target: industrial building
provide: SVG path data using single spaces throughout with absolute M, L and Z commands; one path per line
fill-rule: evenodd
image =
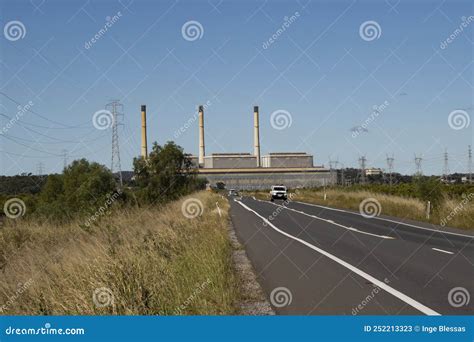
M 276 184 L 283 184 L 290 188 L 313 187 L 335 183 L 334 175 L 327 168 L 314 166 L 313 156 L 304 152 L 273 152 L 261 157 L 259 126 L 259 107 L 254 105 L 253 112 L 254 149 L 253 154 L 247 152 L 237 153 L 214 153 L 206 155 L 204 132 L 204 106 L 200 105 L 198 109 L 199 143 L 199 156 L 190 156 L 191 162 L 196 168 L 198 176 L 206 178 L 212 187 L 220 183 L 225 184 L 227 188 L 243 189 L 247 190 L 256 189 L 267 189 Z M 146 133 L 146 107 L 142 105 L 142 157 L 147 158 Z
M 288 167 L 313 168 L 313 156 L 303 152 L 280 152 L 276 153 L 270 153 L 262 157 L 262 167 Z
M 204 168 L 223 168 L 225 169 L 230 168 L 252 168 L 257 167 L 257 157 L 248 153 L 214 153 L 209 156 L 204 156 Z

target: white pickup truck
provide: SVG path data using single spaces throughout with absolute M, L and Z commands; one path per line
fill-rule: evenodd
M 281 185 L 276 185 L 271 187 L 270 196 L 270 201 L 275 201 L 273 200 L 277 199 L 287 200 L 287 189 L 285 186 Z

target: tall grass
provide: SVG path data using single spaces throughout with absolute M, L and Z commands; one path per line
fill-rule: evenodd
M 386 215 L 443 225 L 465 229 L 474 229 L 474 197 L 468 200 L 443 199 L 438 208 L 433 208 L 429 220 L 426 215 L 426 203 L 419 199 L 378 193 L 364 190 L 359 191 L 347 190 L 343 188 L 330 188 L 325 191 L 322 189 L 299 189 L 293 192 L 292 200 L 317 204 L 337 208 L 354 210 L 358 211 L 360 203 L 365 199 L 370 198 L 374 198 L 381 204 L 381 214 Z M 260 191 L 251 193 L 261 199 L 268 199 L 268 193 Z M 324 193 L 326 193 L 326 199 L 324 199 Z
M 37 222 L 17 222 L 0 230 L 0 314 L 57 315 L 76 315 L 119 314 L 123 315 L 188 314 L 234 314 L 239 294 L 231 263 L 231 248 L 227 233 L 228 218 L 227 214 L 228 202 L 217 195 L 207 192 L 200 192 L 190 196 L 201 201 L 204 209 L 201 216 L 187 219 L 181 212 L 183 200 L 173 202 L 160 208 L 155 207 L 111 210 L 95 224 L 88 227 L 79 221 L 62 226 L 54 226 Z M 220 204 L 221 214 L 217 212 L 216 201 Z

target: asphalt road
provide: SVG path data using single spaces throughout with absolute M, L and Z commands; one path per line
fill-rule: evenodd
M 474 247 L 472 234 L 457 230 L 439 231 L 425 223 L 403 223 L 396 219 L 381 217 L 367 218 L 357 213 L 297 202 L 290 203 L 262 201 L 247 197 L 229 198 L 231 205 L 231 217 L 239 240 L 244 245 L 262 286 L 277 314 L 348 315 L 472 315 L 474 311 L 474 286 Z

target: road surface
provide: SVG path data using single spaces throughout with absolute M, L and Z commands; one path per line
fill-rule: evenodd
M 350 315 L 471 315 L 474 311 L 474 278 L 474 253 L 473 234 L 454 230 L 440 232 L 425 223 L 403 223 L 396 219 L 383 217 L 366 218 L 359 213 L 292 201 L 288 203 L 263 201 L 248 197 L 231 197 L 231 218 L 238 237 L 244 246 L 270 302 L 278 314 Z

